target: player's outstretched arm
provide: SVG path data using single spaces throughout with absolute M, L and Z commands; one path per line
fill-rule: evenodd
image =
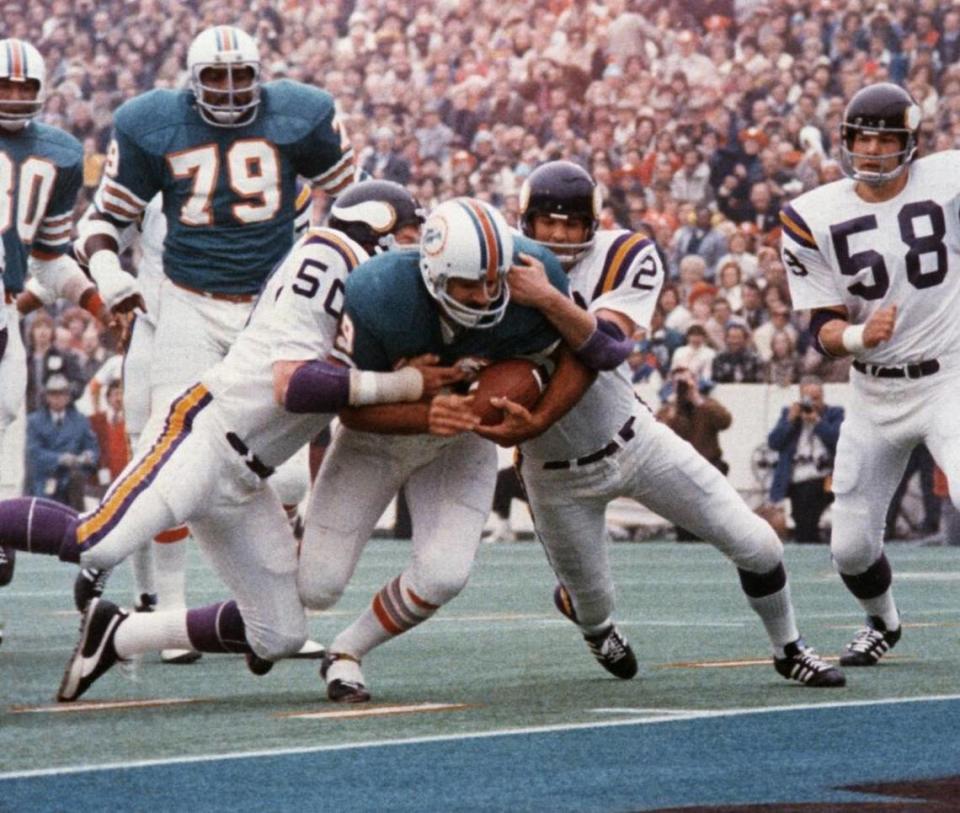
M 133 276 L 122 269 L 119 259 L 119 231 L 113 223 L 98 214 L 94 214 L 87 218 L 83 218 L 78 224 L 79 235 L 75 245 L 77 256 L 86 261 L 91 275 L 109 311 L 114 314 L 125 314 L 137 310 L 145 311 L 146 307 L 137 282 Z

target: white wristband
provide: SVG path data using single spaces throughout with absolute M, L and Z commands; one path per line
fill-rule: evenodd
M 855 355 L 862 352 L 866 349 L 863 338 L 865 329 L 865 323 L 858 325 L 850 325 L 843 330 L 841 338 L 844 349 L 849 353 Z
M 407 366 L 393 372 L 386 373 L 352 370 L 350 377 L 350 388 L 349 403 L 353 406 L 360 406 L 383 403 L 410 402 L 419 400 L 423 393 L 424 382 L 422 373 L 414 367 Z

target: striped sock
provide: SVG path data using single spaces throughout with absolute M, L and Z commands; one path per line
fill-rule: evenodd
M 387 584 L 375 595 L 369 608 L 345 630 L 339 634 L 330 646 L 331 652 L 344 652 L 360 658 L 375 647 L 411 629 L 429 618 L 438 610 L 440 605 L 432 604 L 421 597 L 412 585 L 410 578 L 406 571 Z

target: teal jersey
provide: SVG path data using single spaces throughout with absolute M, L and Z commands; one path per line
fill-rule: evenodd
M 74 207 L 78 191 L 82 183 L 82 145 L 71 135 L 57 128 L 34 121 L 18 132 L 0 129 L 0 238 L 2 242 L 1 267 L 5 289 L 13 294 L 21 292 L 26 278 L 28 257 L 32 252 L 41 257 L 50 258 L 64 254 L 69 249 Z
M 357 368 L 376 371 L 391 371 L 397 361 L 427 353 L 437 354 L 445 366 L 467 356 L 474 356 L 496 361 L 523 355 L 539 355 L 549 353 L 561 339 L 556 330 L 538 310 L 510 302 L 500 323 L 490 328 L 464 328 L 457 325 L 450 340 L 444 338 L 440 306 L 429 293 L 421 277 L 418 251 L 390 251 L 377 256 L 360 265 L 350 276 L 345 285 L 342 322 L 336 355 Z M 514 235 L 514 259 L 522 252 L 535 256 L 544 263 L 550 280 L 559 291 L 568 294 L 567 278 L 558 261 L 550 251 L 520 235 Z
M 241 127 L 219 127 L 206 123 L 197 112 L 194 95 L 189 91 L 152 90 L 127 102 L 115 113 L 114 132 L 103 179 L 94 200 L 97 210 L 122 227 L 134 220 L 157 191 L 163 193 L 163 210 L 168 226 L 164 247 L 164 271 L 173 281 L 192 288 L 219 293 L 247 294 L 257 292 L 273 267 L 284 257 L 293 244 L 298 175 L 334 196 L 353 180 L 353 153 L 334 116 L 334 99 L 326 92 L 288 79 L 265 84 L 261 90 L 261 101 L 253 121 Z

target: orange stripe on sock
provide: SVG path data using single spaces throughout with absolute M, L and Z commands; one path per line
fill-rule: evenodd
M 393 635 L 398 635 L 405 631 L 403 628 L 397 625 L 393 618 L 388 613 L 383 603 L 379 594 L 373 598 L 372 608 L 380 623 L 387 631 Z

